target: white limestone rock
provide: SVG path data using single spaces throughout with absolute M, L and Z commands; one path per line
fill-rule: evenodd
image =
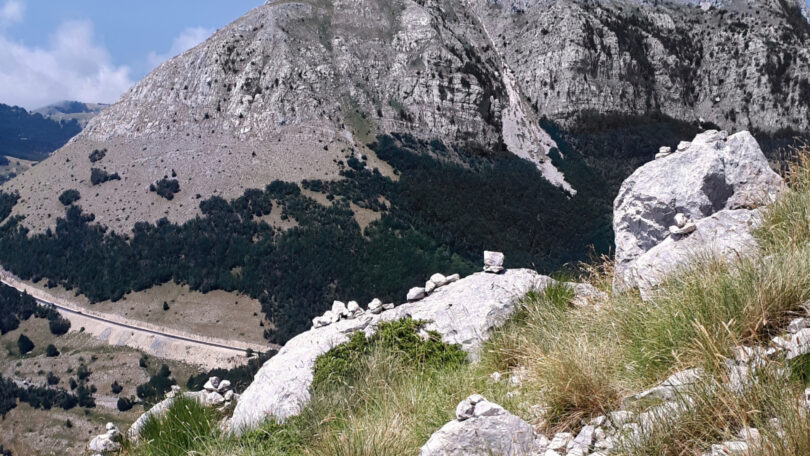
M 432 281 L 433 280 L 428 280 L 425 285 L 424 290 L 426 294 L 430 294 L 431 293 L 438 287 L 437 283 Z
M 671 274 L 696 260 L 711 257 L 732 261 L 739 258 L 756 254 L 758 247 L 752 233 L 761 223 L 761 214 L 759 210 L 735 209 L 737 210 L 723 210 L 697 221 L 695 231 L 689 236 L 677 239 L 667 238 L 639 256 L 632 262 L 625 265 L 623 272 L 623 285 L 638 287 L 642 293 L 642 297 L 647 298 L 651 290 L 662 282 Z
M 203 389 L 206 391 L 210 392 L 217 391 L 219 387 L 220 383 L 220 378 L 215 376 L 213 376 L 208 379 L 204 385 Z
M 354 320 L 344 320 L 334 324 L 302 333 L 292 339 L 272 358 L 265 363 L 238 402 L 232 420 L 232 430 L 238 433 L 256 426 L 268 419 L 283 420 L 298 413 L 309 400 L 309 390 L 312 380 L 312 371 L 316 358 L 335 346 L 347 341 L 351 333 L 362 330 L 371 335 L 379 321 L 396 321 L 407 317 L 428 322 L 425 329 L 438 332 L 446 344 L 459 344 L 472 360 L 477 359 L 480 346 L 488 338 L 490 329 L 503 324 L 516 309 L 518 299 L 533 289 L 541 290 L 551 283 L 552 279 L 527 269 L 517 269 L 498 274 L 478 273 L 440 288 L 426 298 L 387 310 L 378 315 L 367 313 Z
M 363 313 L 362 309 L 357 301 L 350 301 L 347 305 L 348 318 L 354 318 Z
M 483 271 L 491 273 L 499 273 L 504 270 L 503 264 L 504 262 L 504 254 L 500 252 L 484 251 L 484 266 Z
M 332 305 L 331 312 L 336 315 L 340 318 L 344 318 L 349 316 L 349 312 L 346 304 L 340 301 L 334 301 Z
M 699 233 L 702 219 L 723 210 L 759 207 L 773 202 L 784 189 L 784 182 L 771 168 L 753 136 L 746 131 L 729 136 L 724 132 L 711 130 L 700 134 L 690 143 L 681 143 L 678 148 L 679 152 L 643 165 L 624 181 L 614 203 L 614 226 L 616 249 L 616 287 L 634 286 L 632 277 L 627 277 L 634 261 L 669 237 L 669 226 L 673 225 L 675 215 L 681 213 L 695 222 Z
M 426 292 L 425 288 L 419 287 L 414 287 L 409 290 L 407 294 L 406 299 L 410 302 L 420 300 L 426 296 Z
M 443 275 L 439 273 L 434 273 L 429 279 L 429 281 L 434 283 L 438 286 L 442 286 L 446 284 L 446 280 L 447 278 Z
M 530 456 L 535 448 L 535 435 L 531 425 L 496 404 L 487 401 L 479 395 L 474 395 L 461 402 L 457 408 L 459 419 L 449 422 L 433 434 L 420 450 L 419 456 L 489 456 L 494 454 L 506 456 Z
M 378 314 L 383 311 L 383 305 L 382 301 L 376 298 L 374 298 L 368 305 L 367 307 L 368 311 L 374 314 Z
M 634 399 L 656 398 L 663 400 L 672 400 L 696 384 L 703 377 L 703 371 L 699 367 L 678 372 L 672 375 L 658 385 L 634 396 Z

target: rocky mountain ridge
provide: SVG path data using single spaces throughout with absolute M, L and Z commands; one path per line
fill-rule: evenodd
M 378 134 L 396 132 L 476 150 L 487 156 L 508 151 L 534 163 L 547 180 L 573 195 L 577 190 L 547 155 L 558 145 L 538 124 L 541 119 L 569 129 L 600 127 L 612 117 L 657 114 L 688 122 L 715 124 L 729 130 L 750 129 L 763 132 L 804 131 L 810 126 L 810 26 L 799 17 L 800 6 L 792 0 L 732 1 L 704 8 L 676 3 L 585 2 L 566 0 L 547 2 L 505 2 L 484 0 L 400 1 L 276 1 L 256 8 L 193 49 L 162 64 L 95 119 L 56 159 L 5 188 L 19 192 L 28 205 L 14 209 L 35 232 L 51 226 L 60 209 L 51 196 L 82 184 L 80 175 L 61 176 L 58 170 L 68 159 L 73 163 L 94 149 L 108 148 L 107 171 L 120 172 L 125 182 L 85 199 L 83 207 L 103 225 L 125 233 L 137 221 L 155 222 L 162 216 L 179 223 L 197 215 L 195 195 L 237 197 L 247 188 L 259 188 L 273 180 L 334 179 L 339 171 L 333 164 L 355 150 L 373 156 L 364 146 Z M 184 191 L 171 204 L 140 198 L 141 191 L 173 170 L 183 173 Z M 129 200 L 128 219 L 112 214 L 121 200 Z

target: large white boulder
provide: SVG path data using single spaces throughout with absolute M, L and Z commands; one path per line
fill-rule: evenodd
M 457 412 L 457 419 L 449 422 L 433 434 L 420 450 L 419 456 L 488 456 L 492 455 L 513 456 L 527 456 L 533 453 L 535 446 L 535 434 L 531 425 L 496 404 L 487 401 L 479 395 L 473 395 L 460 403 Z
M 759 249 L 752 233 L 762 222 L 760 210 L 735 209 L 737 210 L 723 210 L 696 222 L 696 230 L 685 236 L 669 237 L 637 258 L 624 269 L 622 280 L 625 286 L 636 287 L 640 289 L 643 298 L 647 299 L 654 288 L 665 280 L 667 276 L 687 266 L 692 262 L 710 258 L 732 260 L 752 255 Z
M 676 226 L 675 217 L 679 212 L 696 223 L 701 219 L 725 209 L 750 209 L 772 203 L 784 189 L 784 182 L 770 167 L 754 137 L 749 132 L 741 132 L 728 137 L 726 133 L 711 130 L 697 135 L 692 142 L 679 145 L 678 150 L 667 156 L 643 165 L 624 181 L 614 202 L 614 226 L 616 251 L 616 286 L 622 287 L 626 272 L 635 260 L 670 236 L 669 226 Z
M 542 289 L 554 281 L 529 269 L 517 269 L 498 274 L 477 273 L 437 289 L 433 294 L 419 301 L 404 304 L 376 315 L 368 312 L 353 320 L 342 320 L 334 324 L 305 332 L 288 341 L 284 347 L 259 370 L 252 383 L 245 391 L 237 405 L 231 421 L 231 429 L 238 433 L 255 427 L 268 419 L 280 421 L 297 414 L 310 398 L 309 390 L 313 377 L 313 369 L 316 358 L 336 346 L 347 341 L 353 332 L 362 330 L 371 335 L 379 321 L 393 321 L 408 317 L 428 322 L 425 329 L 438 331 L 445 343 L 460 345 L 472 359 L 477 359 L 480 346 L 488 337 L 490 329 L 503 323 L 517 307 L 517 300 L 533 289 Z M 572 284 L 575 290 L 580 288 Z

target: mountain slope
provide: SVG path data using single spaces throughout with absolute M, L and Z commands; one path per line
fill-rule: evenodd
M 60 148 L 70 139 L 81 131 L 81 127 L 76 122 L 68 121 L 56 121 L 36 113 L 30 113 L 22 108 L 0 104 L 0 155 L 28 160 L 41 160 L 45 158 L 53 151 Z
M 40 108 L 32 111 L 59 122 L 75 120 L 83 129 L 89 121 L 109 105 L 102 103 L 86 103 L 75 101 L 64 101 Z

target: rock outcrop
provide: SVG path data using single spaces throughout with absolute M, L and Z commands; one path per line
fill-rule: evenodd
M 255 427 L 269 418 L 280 421 L 297 414 L 309 400 L 309 388 L 313 379 L 313 368 L 317 357 L 347 340 L 356 331 L 374 332 L 376 324 L 382 321 L 392 321 L 408 318 L 427 322 L 425 329 L 438 332 L 445 343 L 459 345 L 473 360 L 477 359 L 479 349 L 491 329 L 504 323 L 517 307 L 517 301 L 530 290 L 540 290 L 555 281 L 528 269 L 506 270 L 502 274 L 477 273 L 439 288 L 430 295 L 420 300 L 404 304 L 377 314 L 366 312 L 354 319 L 343 319 L 329 325 L 312 329 L 293 338 L 272 358 L 266 362 L 256 375 L 253 382 L 245 391 L 233 414 L 231 426 L 236 433 Z M 592 287 L 580 284 L 569 284 L 578 293 L 594 294 Z
M 692 261 L 711 258 L 729 260 L 750 257 L 759 250 L 752 233 L 761 223 L 761 214 L 759 210 L 737 209 L 733 210 L 722 210 L 708 217 L 698 220 L 693 231 L 685 235 L 672 235 L 640 256 L 624 270 L 624 283 L 639 287 L 643 297 L 647 298 L 651 290 L 673 273 L 689 265 Z
M 614 228 L 616 244 L 616 287 L 651 286 L 660 282 L 662 273 L 670 272 L 684 261 L 688 255 L 695 255 L 712 248 L 722 255 L 729 255 L 748 247 L 751 240 L 750 229 L 756 225 L 757 215 L 752 209 L 773 202 L 785 187 L 782 179 L 770 168 L 755 139 L 746 131 L 729 136 L 724 132 L 711 130 L 698 135 L 691 143 L 681 143 L 676 151 L 665 157 L 646 164 L 634 172 L 622 185 L 614 204 Z M 715 214 L 710 220 L 702 220 Z
M 429 439 L 420 449 L 419 456 L 488 456 L 492 455 L 513 456 L 530 456 L 535 448 L 535 434 L 531 425 L 498 405 L 490 402 L 479 395 L 472 395 L 458 405 L 456 412 L 457 419 L 447 423 L 440 429 L 431 435 Z
M 92 439 L 88 445 L 88 450 L 95 456 L 109 456 L 118 452 L 121 448 L 121 435 L 117 427 L 112 423 L 110 422 L 106 424 L 106 432 Z

